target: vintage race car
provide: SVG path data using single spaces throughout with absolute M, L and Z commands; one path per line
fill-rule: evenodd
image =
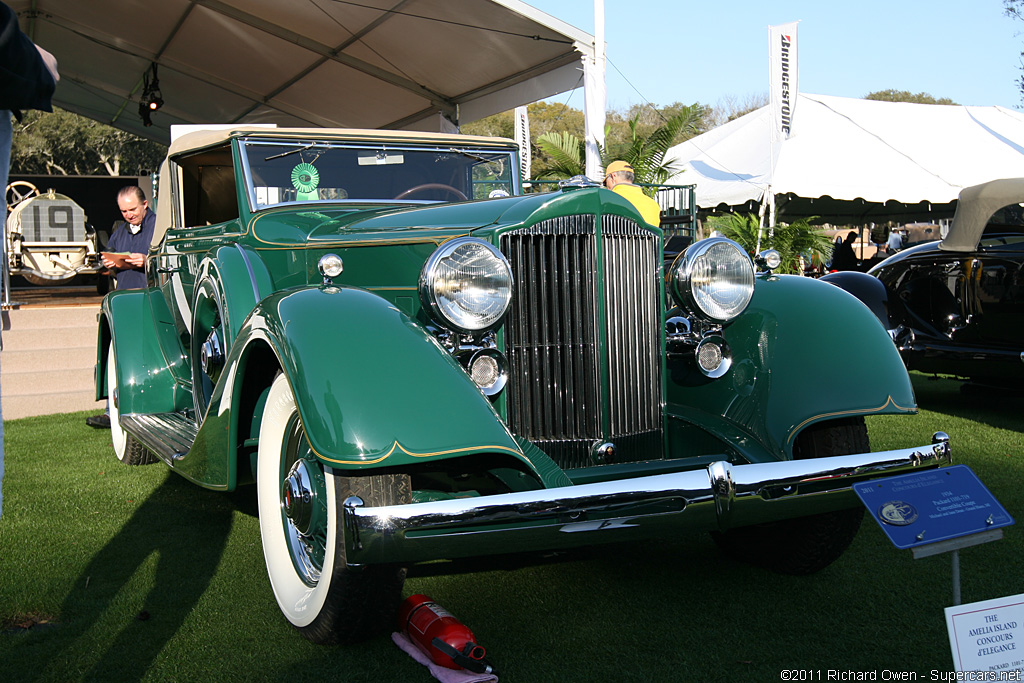
M 36 285 L 57 285 L 69 283 L 77 274 L 92 275 L 105 271 L 100 259 L 101 246 L 97 233 L 86 222 L 86 216 L 82 208 L 70 197 L 50 190 L 42 194 L 31 182 L 20 180 L 11 183 L 6 189 L 6 198 L 10 209 L 5 228 L 6 251 L 10 275 L 21 275 L 29 282 Z
M 157 229 L 147 263 L 148 289 L 110 293 L 104 300 L 98 329 L 97 398 L 108 398 L 116 456 L 129 465 L 159 460 L 199 486 L 227 491 L 255 482 L 265 563 L 277 602 L 288 621 L 316 643 L 359 640 L 389 627 L 402 592 L 404 566 L 432 560 L 548 550 L 671 535 L 681 528 L 710 530 L 728 553 L 789 573 L 813 572 L 836 560 L 852 539 L 863 515 L 852 482 L 949 462 L 948 437 L 889 452 L 870 452 L 864 415 L 916 412 L 911 383 L 888 334 L 866 308 L 844 291 L 808 278 L 774 275 L 729 240 L 715 238 L 692 243 L 665 271 L 661 229 L 647 225 L 625 199 L 582 178 L 546 194 L 522 195 L 515 142 L 502 139 L 406 132 L 245 128 L 190 133 L 173 142 L 160 181 Z

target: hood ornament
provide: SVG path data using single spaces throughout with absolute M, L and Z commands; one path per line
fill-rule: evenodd
M 584 175 L 578 175 L 571 178 L 559 181 L 558 186 L 563 191 L 571 191 L 579 189 L 595 187 L 600 187 L 601 184 Z

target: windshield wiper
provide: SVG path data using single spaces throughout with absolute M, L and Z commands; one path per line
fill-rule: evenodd
M 279 154 L 266 157 L 263 161 L 268 161 L 288 156 L 296 153 L 300 153 L 310 149 L 318 144 L 314 142 L 307 145 L 303 147 L 283 152 Z
M 449 148 L 449 152 L 458 154 L 486 163 L 490 163 L 499 162 L 506 157 L 502 154 L 496 154 L 489 158 L 483 157 L 476 154 L 455 148 Z

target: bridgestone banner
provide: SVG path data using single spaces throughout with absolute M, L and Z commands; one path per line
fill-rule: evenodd
M 770 37 L 770 105 L 772 117 L 772 142 L 784 140 L 790 136 L 793 128 L 798 89 L 798 57 L 797 22 L 769 27 Z
M 514 133 L 516 142 L 519 144 L 520 152 L 520 168 L 522 180 L 526 181 L 530 178 L 531 172 L 531 152 L 529 122 L 527 110 L 527 106 L 520 106 L 515 108 L 514 113 Z

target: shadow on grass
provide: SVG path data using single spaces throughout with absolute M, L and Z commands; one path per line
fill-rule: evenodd
M 982 389 L 972 386 L 964 388 L 964 383 L 956 379 L 939 377 L 914 372 L 910 374 L 918 405 L 922 409 L 956 417 L 963 418 L 1006 430 L 1024 432 L 1024 395 L 1018 392 L 1002 391 L 994 388 Z
M 140 681 L 166 644 L 175 636 L 206 590 L 216 572 L 231 529 L 232 508 L 221 494 L 201 490 L 170 472 L 110 541 L 92 558 L 76 580 L 62 606 L 59 618 L 60 626 L 43 632 L 26 634 L 22 647 L 38 650 L 32 670 L 18 672 L 20 680 L 63 679 L 69 674 L 81 680 Z M 126 604 L 123 595 L 130 595 L 129 584 L 141 582 L 150 587 L 141 604 Z

